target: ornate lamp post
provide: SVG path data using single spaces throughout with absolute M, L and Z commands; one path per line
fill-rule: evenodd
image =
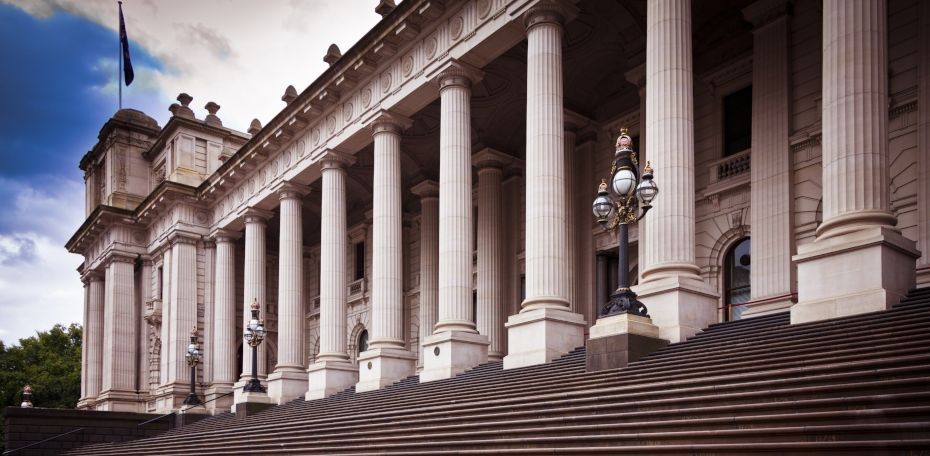
M 190 334 L 189 345 L 185 357 L 188 365 L 190 368 L 190 393 L 183 403 L 185 405 L 195 406 L 202 404 L 202 402 L 196 393 L 196 372 L 197 365 L 202 361 L 202 354 L 197 343 L 197 329 L 195 325 Z
M 31 401 L 32 393 L 33 395 L 31 386 L 27 384 L 23 388 L 21 408 L 33 408 L 33 404 Z
M 593 203 L 593 211 L 599 223 L 610 231 L 618 229 L 619 260 L 618 287 L 599 311 L 599 317 L 603 317 L 625 313 L 648 317 L 648 312 L 645 306 L 637 300 L 636 294 L 630 289 L 628 248 L 628 226 L 640 220 L 651 208 L 651 202 L 658 192 L 658 188 L 653 179 L 652 169 L 648 161 L 640 175 L 637 156 L 632 147 L 632 140 L 624 127 L 616 143 L 616 151 L 612 166 L 610 185 L 604 178 L 598 188 L 598 193 Z
M 245 341 L 252 349 L 252 371 L 251 378 L 246 384 L 243 389 L 244 392 L 254 392 L 263 393 L 267 391 L 258 379 L 257 370 L 257 348 L 261 343 L 265 335 L 265 330 L 263 322 L 259 318 L 259 311 L 260 307 L 256 297 L 251 307 L 251 319 L 248 323 L 244 332 L 244 337 Z

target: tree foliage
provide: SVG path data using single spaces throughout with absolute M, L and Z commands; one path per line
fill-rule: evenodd
M 33 389 L 32 403 L 37 407 L 54 408 L 75 408 L 80 395 L 82 326 L 78 324 L 72 324 L 67 327 L 58 323 L 51 330 L 38 332 L 36 336 L 20 339 L 18 345 L 6 346 L 0 340 L 0 408 L 7 406 L 19 406 L 22 401 L 22 387 L 28 383 Z

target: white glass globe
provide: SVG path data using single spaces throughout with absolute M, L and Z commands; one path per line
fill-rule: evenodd
M 650 179 L 646 179 L 638 186 L 638 194 L 640 199 L 644 204 L 649 205 L 654 198 L 658 192 L 658 188 L 656 184 Z
M 614 192 L 618 195 L 626 196 L 631 194 L 636 187 L 636 175 L 629 169 L 620 169 L 613 175 L 612 185 Z

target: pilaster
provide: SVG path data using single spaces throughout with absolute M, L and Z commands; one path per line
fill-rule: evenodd
M 419 320 L 420 328 L 419 337 L 421 354 L 423 341 L 432 334 L 438 315 L 438 303 L 439 299 L 438 282 L 439 252 L 438 248 L 439 226 L 439 184 L 431 180 L 424 180 L 411 188 L 411 192 L 420 197 L 421 210 L 420 221 L 420 270 L 419 293 Z M 420 357 L 420 368 L 424 358 Z
M 102 391 L 97 398 L 96 410 L 140 412 L 141 408 L 136 386 L 136 367 L 139 354 L 137 324 L 141 319 L 134 301 L 134 271 L 136 255 L 117 252 L 111 252 L 105 263 L 105 289 L 103 345 Z
M 82 279 L 87 287 L 86 297 L 84 327 L 82 338 L 82 395 L 77 408 L 95 409 L 97 397 L 102 389 L 103 363 L 103 341 L 104 331 L 105 285 L 103 273 L 95 271 L 84 272 Z

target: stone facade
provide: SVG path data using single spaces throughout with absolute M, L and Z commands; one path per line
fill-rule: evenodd
M 489 360 L 503 360 L 505 368 L 545 363 L 584 343 L 615 280 L 617 240 L 588 213 L 598 181 L 609 173 L 617 133 L 627 127 L 643 162 L 651 161 L 660 190 L 651 213 L 631 229 L 631 272 L 660 338 L 677 343 L 713 322 L 789 310 L 797 323 L 887 308 L 909 287 L 930 285 L 926 248 L 930 242 L 930 6 L 916 0 L 830 0 L 823 3 L 761 0 L 695 7 L 690 0 L 650 0 L 642 4 L 604 0 L 492 0 L 448 1 L 406 0 L 389 13 L 347 53 L 327 52 L 331 67 L 303 91 L 287 90 L 285 107 L 264 127 L 256 120 L 246 134 L 223 126 L 215 102 L 201 120 L 190 110 L 191 96 L 181 93 L 164 127 L 137 110 L 121 110 L 102 127 L 97 144 L 80 162 L 86 178 L 87 219 L 66 246 L 86 258 L 79 271 L 85 284 L 85 334 L 80 408 L 125 411 L 176 411 L 188 392 L 190 377 L 184 358 L 190 328 L 196 327 L 206 355 L 195 379 L 211 413 L 229 409 L 251 369 L 240 337 L 252 303 L 258 301 L 268 334 L 259 351 L 259 376 L 275 402 L 324 397 L 354 385 L 358 391 L 376 389 L 419 372 L 421 381 L 446 378 Z

